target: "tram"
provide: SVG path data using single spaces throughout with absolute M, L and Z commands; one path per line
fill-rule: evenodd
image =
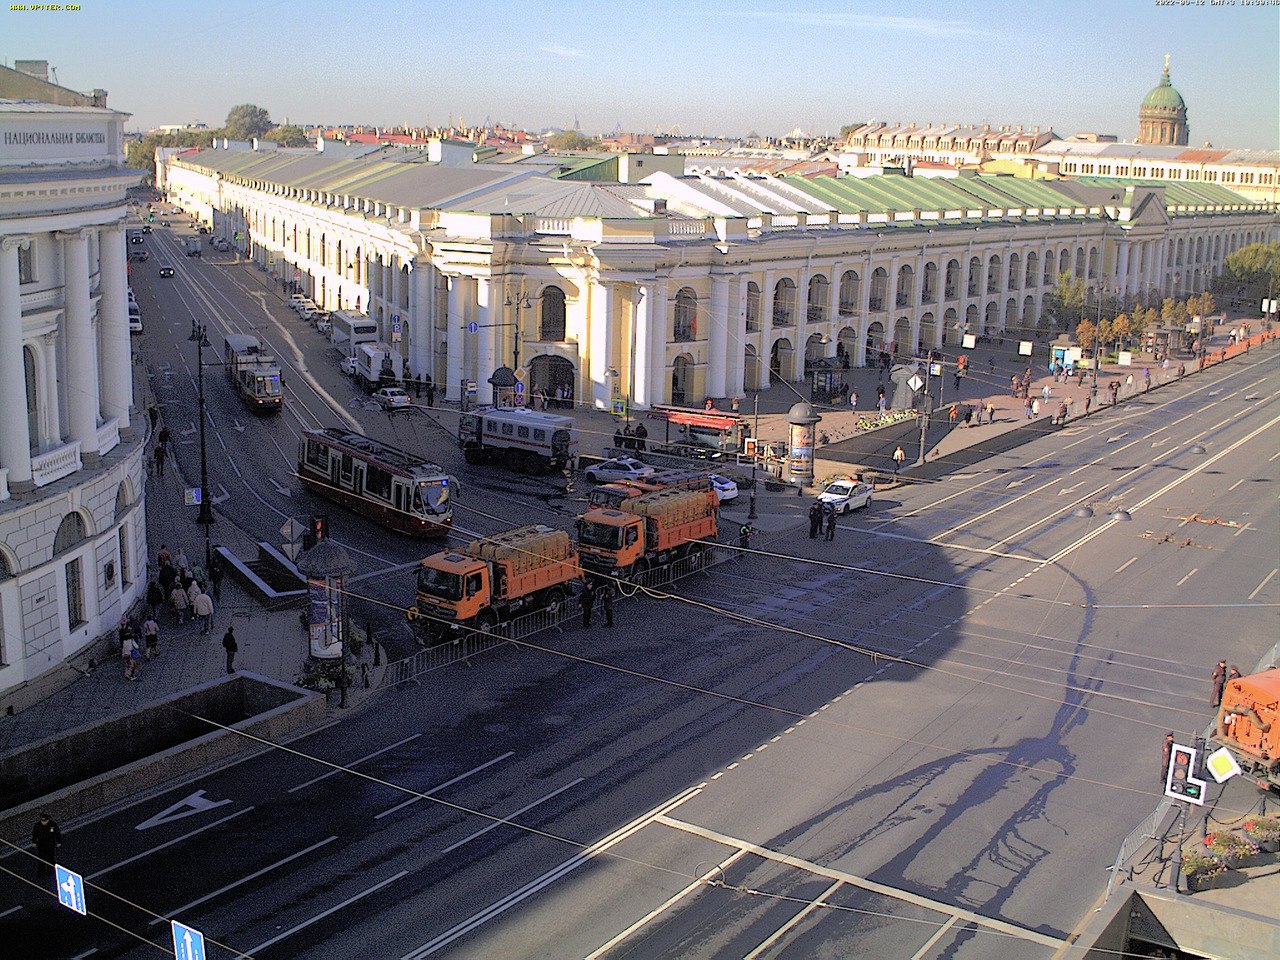
M 439 466 L 413 454 L 342 428 L 304 431 L 299 447 L 298 476 L 310 490 L 382 525 L 410 535 L 430 537 L 447 535 L 451 527 L 451 497 L 457 490 L 457 482 Z

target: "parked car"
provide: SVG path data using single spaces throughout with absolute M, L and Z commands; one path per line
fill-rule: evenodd
M 844 514 L 856 509 L 869 507 L 872 497 L 872 486 L 856 481 L 851 478 L 838 478 L 827 486 L 818 497 L 818 502 L 824 505 L 829 503 L 835 505 L 835 509 L 838 514 Z
M 584 471 L 587 477 L 594 482 L 599 483 L 640 479 L 651 476 L 654 472 L 654 468 L 630 457 L 620 457 L 607 460 L 589 467 Z
M 139 250 L 134 250 L 129 252 L 128 257 L 129 261 L 134 262 L 146 262 L 149 258 L 149 252 L 144 249 Z M 142 243 L 140 237 L 133 242 Z
M 296 310 L 301 305 L 307 301 L 306 295 L 295 293 L 290 295 L 287 302 L 290 307 Z
M 377 390 L 373 395 L 375 399 L 384 410 L 405 409 L 411 406 L 412 400 L 404 390 L 398 387 L 384 387 Z
M 731 479 L 722 475 L 712 474 L 710 476 L 718 501 L 722 503 L 731 500 L 736 499 L 739 493 L 739 489 L 737 483 Z
M 356 371 L 356 358 L 353 354 L 343 357 L 339 367 L 343 373 L 349 376 L 354 376 Z
M 230 245 L 228 241 L 222 238 L 216 238 L 211 242 L 214 249 L 222 252 L 226 252 L 230 250 Z
M 166 264 L 160 264 L 159 275 L 162 278 L 171 278 L 175 276 L 175 270 L 173 266 Z

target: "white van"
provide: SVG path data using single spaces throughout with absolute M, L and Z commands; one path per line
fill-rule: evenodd
M 336 344 L 343 344 L 345 354 L 353 355 L 360 344 L 379 341 L 379 330 L 377 322 L 365 315 L 345 310 L 332 311 L 331 319 L 332 327 L 329 334 L 331 341 Z
M 136 302 L 130 302 L 128 312 L 128 326 L 130 334 L 143 334 L 143 325 L 139 307 Z

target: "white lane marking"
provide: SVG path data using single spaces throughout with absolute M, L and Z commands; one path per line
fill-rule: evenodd
M 743 960 L 756 960 L 805 918 L 809 914 L 820 907 L 843 884 L 843 880 L 836 880 L 823 892 L 761 943 L 753 950 L 745 956 Z
M 717 864 L 670 898 L 586 956 L 583 960 L 597 960 L 614 947 L 654 920 L 692 892 L 708 885 L 708 881 L 717 874 L 747 854 L 746 850 L 738 849 L 727 858 Z
M 1237 537 L 1250 528 L 1250 524 L 1247 522 L 1240 526 L 1240 527 L 1232 537 Z
M 1048 514 L 1031 522 L 1012 534 L 992 543 L 991 548 L 1003 546 L 1011 541 L 1015 540 L 1034 528 L 1073 508 L 1084 501 L 1094 500 L 1109 484 L 1105 484 L 1066 504 L 1052 511 Z
M 1071 493 L 1083 485 L 1085 481 L 1080 481 L 1073 485 L 1073 486 L 1060 489 L 1057 496 L 1060 496 Z
M 938 942 L 957 921 L 957 917 L 953 916 L 947 919 L 943 924 L 912 958 L 912 960 L 921 960 L 928 955 L 934 944 Z
M 256 808 L 250 806 L 218 820 L 128 858 L 89 875 L 83 878 L 87 881 L 96 879 L 114 870 L 193 837 L 205 831 L 221 825 L 251 811 Z
M 345 771 L 345 768 L 351 768 L 423 736 L 421 733 L 416 733 L 386 747 L 382 748 L 367 755 L 345 764 L 343 768 L 334 768 L 305 782 L 288 789 L 287 793 L 293 793 Z
M 1254 600 L 1257 595 L 1276 574 L 1280 572 L 1280 568 L 1272 570 L 1261 582 L 1248 597 L 1247 599 L 1251 601 Z
M 178 801 L 137 825 L 135 829 L 140 831 L 152 828 L 166 823 L 210 810 L 234 802 L 229 799 L 217 801 L 212 801 L 205 799 L 205 790 L 202 789 Z
M 1181 586 L 1195 574 L 1198 570 L 1198 568 L 1191 568 L 1193 569 L 1189 572 L 1174 585 Z
M 1242 478 L 1238 480 L 1228 488 L 1228 492 L 1234 491 L 1238 487 L 1246 480 Z
M 1022 494 L 951 527 L 932 537 L 929 541 L 935 543 L 952 534 L 997 512 L 1005 507 L 1010 506 L 1039 492 L 1051 486 L 1057 481 L 1052 480 Z
M 73 957 L 72 960 L 82 960 L 98 952 L 99 948 L 93 947 L 86 951 Z
M 257 954 L 261 951 L 287 937 L 329 916 L 343 908 L 406 876 L 409 871 L 402 871 L 394 875 L 303 922 L 252 948 L 248 951 L 238 954 L 236 960 L 245 960 Z
M 1126 562 L 1114 571 L 1118 574 L 1127 568 L 1138 559 L 1136 556 Z
M 376 815 L 374 819 L 380 819 L 431 796 L 493 765 L 513 756 L 513 752 L 509 751 L 453 778 L 425 792 L 420 796 L 412 797 Z
M 22 909 L 22 905 L 18 905 L 10 908 L 7 910 L 0 912 L 0 918 L 3 918 L 19 911 Z
M 446 854 L 486 834 L 492 830 L 521 815 L 577 785 L 583 782 L 585 778 L 579 777 L 567 784 L 524 806 L 499 820 L 494 820 L 487 825 L 441 851 L 441 854 Z
M 175 915 L 183 913 L 215 898 L 222 894 L 303 856 L 338 839 L 336 835 L 327 838 L 251 874 L 203 896 L 182 906 L 169 911 L 170 915 Z M 149 921 L 149 926 L 169 922 L 169 917 L 161 916 Z
M 1112 443 L 1117 442 L 1127 436 L 1129 435 L 1127 431 L 1114 436 L 1108 437 L 1106 442 L 1109 444 Z
M 403 960 L 419 960 L 442 949 L 464 935 L 503 913 L 654 822 L 658 817 L 678 807 L 701 792 L 702 787 L 690 787 L 621 827 L 612 834 L 600 840 L 516 890 L 450 928 L 426 943 L 404 955 Z
M 976 553 L 1033 563 L 1040 563 L 1042 558 L 1004 552 L 946 542 L 939 542 L 927 539 L 900 534 L 886 532 L 876 529 L 854 528 L 847 528 L 849 532 L 865 534 L 880 537 L 927 544 L 960 551 Z

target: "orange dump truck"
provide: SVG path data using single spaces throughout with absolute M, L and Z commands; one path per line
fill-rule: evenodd
M 1226 683 L 1212 741 L 1229 749 L 1245 773 L 1258 781 L 1260 786 L 1280 791 L 1280 668 L 1230 680 Z
M 417 575 L 417 603 L 408 610 L 409 621 L 423 621 L 430 628 L 468 627 L 481 630 L 491 629 L 501 620 L 536 609 L 557 606 L 565 601 L 569 584 L 581 577 L 578 557 L 566 532 L 535 524 L 471 543 L 461 550 L 447 550 L 422 559 Z
M 702 491 L 668 489 L 624 500 L 614 509 L 590 509 L 577 520 L 577 531 L 582 564 L 587 571 L 624 579 L 633 577 L 653 567 L 669 563 L 704 547 L 697 541 L 717 539 L 717 512 L 710 498 Z

